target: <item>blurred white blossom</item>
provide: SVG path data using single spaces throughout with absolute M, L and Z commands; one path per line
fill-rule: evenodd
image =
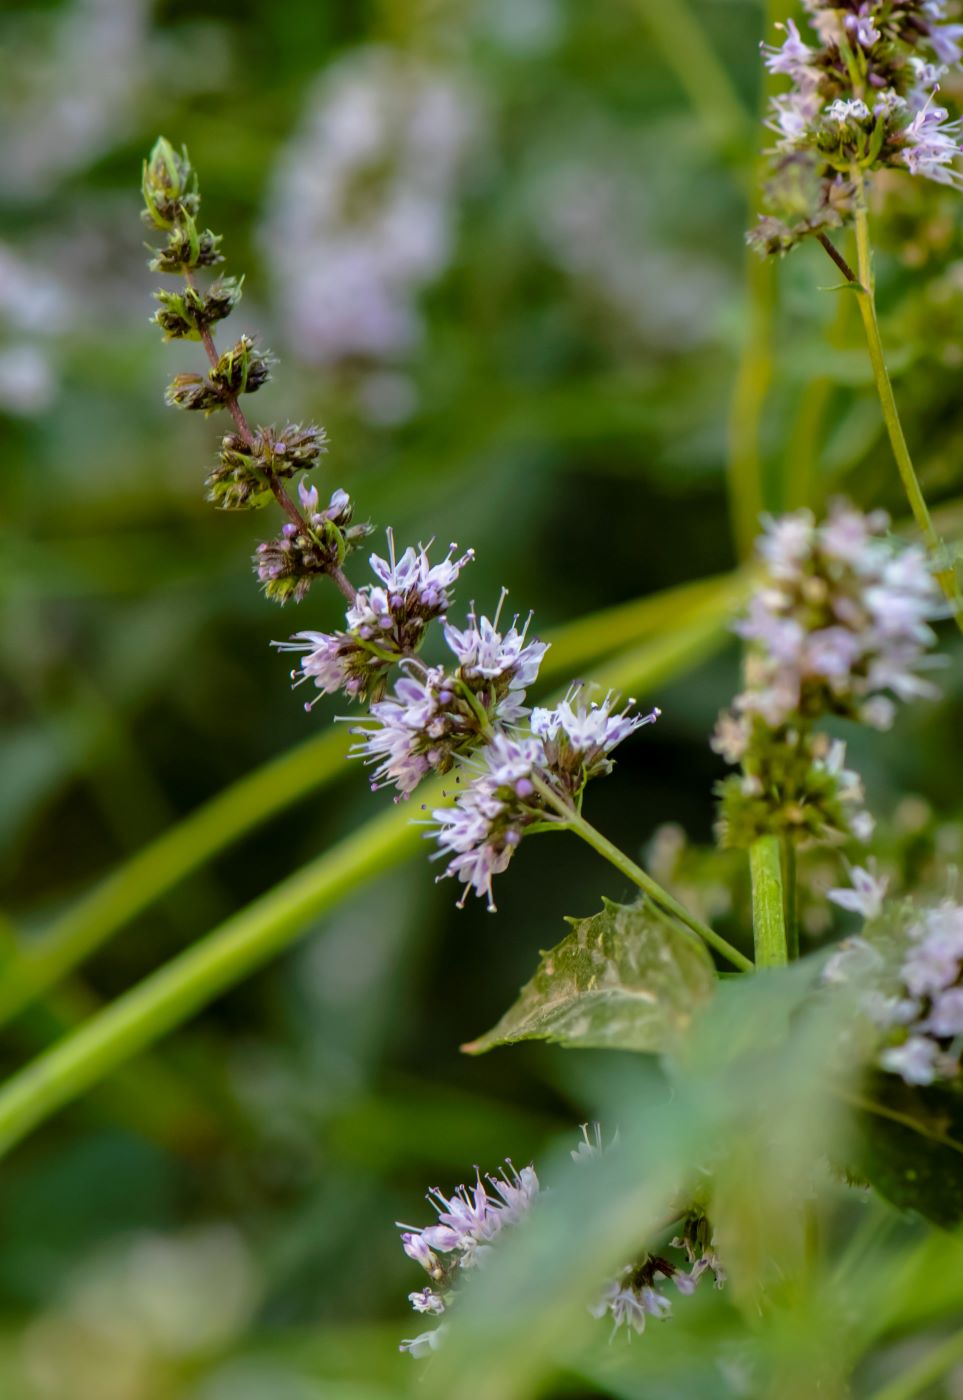
M 391 361 L 410 352 L 422 333 L 418 294 L 444 271 L 451 258 L 456 228 L 458 196 L 481 134 L 482 120 L 477 95 L 465 79 L 405 52 L 371 45 L 352 50 L 323 73 L 308 100 L 302 121 L 281 157 L 269 196 L 261 236 L 289 338 L 305 359 L 322 365 L 348 360 Z M 410 391 L 400 380 L 388 386 L 382 377 L 367 392 L 381 421 L 397 421 L 409 407 Z

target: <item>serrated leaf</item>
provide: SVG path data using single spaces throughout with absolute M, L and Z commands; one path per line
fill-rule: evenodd
M 673 925 L 647 900 L 626 907 L 606 901 L 602 912 L 589 918 L 570 921 L 573 930 L 556 947 L 542 954 L 539 967 L 514 1004 L 491 1031 L 461 1048 L 474 1055 L 516 1041 L 539 1039 L 579 1048 L 610 1048 L 649 1052 L 668 1051 L 689 1026 L 695 1013 L 710 998 L 716 978 L 712 961 L 702 942 Z
M 909 1086 L 893 1074 L 877 1073 L 864 1093 L 853 1097 L 854 1104 L 863 1110 L 858 1117 L 857 1168 L 885 1198 L 901 1208 L 914 1210 L 935 1223 L 948 1228 L 963 1220 L 963 1095 L 957 1088 L 935 1085 L 922 1088 Z

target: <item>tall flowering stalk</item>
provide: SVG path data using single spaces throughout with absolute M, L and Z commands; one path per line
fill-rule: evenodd
M 316 578 L 328 577 L 347 602 L 344 627 L 330 634 L 304 630 L 276 646 L 301 658 L 291 678 L 318 691 L 314 699 L 337 693 L 369 708 L 356 724 L 351 754 L 373 768 L 372 788 L 394 787 L 397 799 L 407 798 L 428 775 L 458 769 L 466 781 L 453 806 L 433 810 L 430 825 L 447 875 L 494 908 L 493 879 L 505 870 L 526 832 L 569 829 L 585 840 L 665 910 L 738 967 L 751 968 L 749 960 L 683 906 L 583 818 L 581 802 L 589 780 L 612 771 L 612 750 L 660 712 L 641 715 L 609 694 L 597 700 L 574 687 L 558 706 L 531 711 L 524 701 L 547 646 L 529 635 L 531 621 L 501 624 L 505 593 L 491 619 L 471 611 L 463 628 L 448 622 L 453 586 L 474 555 L 453 546 L 435 563 L 421 544 L 397 552 L 392 530 L 387 531 L 387 556 L 370 555 L 374 581 L 356 588 L 342 565 L 371 527 L 351 524 L 353 508 L 347 493 L 337 488 L 323 508 L 317 487 L 298 480 L 296 503 L 285 483 L 318 465 L 326 437 L 320 426 L 251 427 L 239 399 L 260 389 L 269 379 L 272 360 L 247 335 L 219 354 L 211 328 L 232 312 L 242 293 L 239 279 L 219 278 L 202 291 L 196 273 L 221 263 L 220 237 L 198 226 L 200 195 L 189 157 L 161 137 L 143 168 L 144 220 L 167 239 L 149 264 L 153 270 L 183 278 L 183 291 L 156 293 L 160 308 L 154 318 L 167 338 L 200 340 L 211 366 L 207 375 L 179 372 L 167 390 L 168 403 L 185 410 L 229 413 L 235 428 L 224 437 L 217 464 L 208 478 L 209 497 L 223 509 L 257 509 L 274 499 L 288 517 L 278 536 L 259 545 L 253 562 L 266 595 L 277 602 L 302 602 Z M 453 659 L 443 665 L 427 665 L 419 655 L 435 622 Z
M 946 0 L 850 0 L 844 4 L 804 0 L 815 42 L 807 43 L 793 21 L 786 22 L 782 44 L 763 44 L 764 60 L 771 73 L 787 76 L 793 86 L 773 99 L 767 125 L 776 134 L 767 197 L 769 208 L 747 237 L 760 252 L 784 254 L 807 237 L 815 237 L 856 292 L 881 409 L 901 480 L 917 526 L 934 560 L 937 579 L 962 630 L 963 608 L 954 564 L 937 534 L 907 445 L 886 363 L 877 317 L 867 201 L 867 179 L 882 169 L 898 170 L 963 189 L 963 172 L 959 167 L 961 125 L 937 100 L 943 75 L 959 65 L 963 49 L 963 24 L 948 23 Z M 833 242 L 830 234 L 849 225 L 854 226 L 857 256 L 855 271 Z
M 838 500 L 821 525 L 807 509 L 766 523 L 758 548 L 764 575 L 737 630 L 747 644 L 744 688 L 718 722 L 712 745 L 728 762 L 741 765 L 742 775 L 721 784 L 720 832 L 725 843 L 750 849 L 756 903 L 757 961 L 784 961 L 793 948 L 792 899 L 782 900 L 782 876 L 792 877 L 795 847 L 802 841 L 866 841 L 873 830 L 858 775 L 845 766 L 845 745 L 815 727 L 827 716 L 839 716 L 885 731 L 893 723 L 897 703 L 940 694 L 927 673 L 938 660 L 929 653 L 935 639 L 930 623 L 942 607 L 925 554 L 917 547 L 901 547 L 887 536 L 888 516 L 878 511 L 867 515 Z M 781 923 L 780 906 L 787 903 L 788 930 Z
M 518 1171 L 509 1160 L 498 1174 L 483 1176 L 478 1171 L 474 1185 L 460 1185 L 448 1196 L 434 1187 L 426 1195 L 437 1216 L 435 1223 L 420 1228 L 400 1224 L 403 1252 L 426 1272 L 430 1285 L 409 1293 L 408 1299 L 415 1313 L 433 1320 L 431 1328 L 402 1342 L 399 1349 L 417 1360 L 431 1355 L 444 1343 L 447 1317 L 456 1304 L 464 1274 L 484 1266 L 504 1232 L 523 1226 L 537 1206 L 543 1189 L 532 1163 Z M 692 1296 L 704 1274 L 711 1273 L 717 1288 L 723 1287 L 727 1276 L 715 1250 L 711 1227 L 702 1209 L 692 1204 L 673 1214 L 679 1229 L 664 1248 L 682 1253 L 685 1262 L 674 1262 L 662 1254 L 646 1251 L 601 1286 L 589 1310 L 594 1317 L 611 1321 L 613 1338 L 623 1328 L 628 1336 L 644 1333 L 648 1319 L 664 1321 L 671 1315 L 672 1303 L 661 1287 L 671 1281 L 681 1296 Z M 576 1164 L 589 1170 L 604 1151 L 598 1124 L 582 1127 L 582 1141 L 570 1154 Z

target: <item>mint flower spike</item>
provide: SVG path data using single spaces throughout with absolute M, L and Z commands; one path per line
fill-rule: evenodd
M 505 1230 L 525 1226 L 544 1192 L 532 1163 L 518 1171 L 508 1158 L 499 1172 L 482 1177 L 477 1168 L 474 1186 L 460 1185 L 449 1197 L 434 1187 L 426 1195 L 437 1216 L 436 1223 L 421 1228 L 398 1223 L 404 1253 L 428 1274 L 430 1285 L 407 1295 L 413 1309 L 418 1315 L 446 1316 L 456 1306 L 463 1272 L 485 1264 Z M 597 1302 L 588 1309 L 595 1317 L 612 1317 L 614 1335 L 623 1325 L 629 1334 L 644 1332 L 647 1318 L 667 1319 L 673 1305 L 659 1288 L 670 1280 L 681 1295 L 691 1296 L 703 1274 L 711 1272 L 719 1289 L 727 1277 L 715 1250 L 711 1226 L 699 1207 L 691 1206 L 681 1216 L 681 1229 L 665 1248 L 683 1252 L 685 1261 L 678 1265 L 660 1254 L 647 1253 L 626 1267 L 600 1289 Z M 618 1132 L 604 1150 L 600 1126 L 583 1125 L 581 1142 L 571 1155 L 582 1171 L 589 1171 L 604 1151 L 617 1151 Z M 419 1360 L 430 1355 L 444 1342 L 445 1322 L 400 1343 L 400 1350 Z
M 326 448 L 324 430 L 317 426 L 251 427 L 239 402 L 241 396 L 259 391 L 270 379 L 274 359 L 244 333 L 229 349 L 218 352 L 212 329 L 231 315 L 240 301 L 243 277 L 220 277 L 203 290 L 197 283 L 197 270 L 221 263 L 220 236 L 197 227 L 201 201 L 197 177 L 185 147 L 179 152 L 161 136 L 143 167 L 144 222 L 165 236 L 164 247 L 152 249 L 151 269 L 183 278 L 184 286 L 175 292 L 163 288 L 154 294 L 160 306 L 152 319 L 167 340 L 200 341 L 210 365 L 206 375 L 190 370 L 174 375 L 165 395 L 168 405 L 204 415 L 225 411 L 233 418 L 234 430 L 223 437 L 217 465 L 207 477 L 208 499 L 223 510 L 260 509 L 274 499 L 287 519 L 278 537 L 259 544 L 252 562 L 266 597 L 281 603 L 302 601 L 316 578 L 328 576 L 351 603 L 356 591 L 342 570 L 345 558 L 369 532 L 369 526 L 350 525 L 352 509 L 345 492 L 336 490 L 327 509 L 320 510 L 316 489 L 299 489 L 299 506 L 284 485 L 296 472 L 315 468 Z
M 876 1062 L 883 1070 L 897 1075 L 910 1085 L 923 1086 L 940 1081 L 960 1084 L 963 1075 L 963 905 L 949 899 L 932 908 L 908 912 L 892 909 L 892 917 L 906 919 L 904 953 L 896 967 L 867 939 L 845 940 L 825 965 L 823 981 L 855 985 L 864 1013 L 877 1032 Z M 864 912 L 868 923 L 879 916 L 885 885 L 865 871 L 853 870 L 854 891 L 830 891 L 830 898 L 844 907 Z
M 744 688 L 718 722 L 711 746 L 730 763 L 743 765 L 743 777 L 722 783 L 721 832 L 726 844 L 747 845 L 763 834 L 822 840 L 866 839 L 872 831 L 872 820 L 862 808 L 862 786 L 857 775 L 845 767 L 845 747 L 813 729 L 815 723 L 831 714 L 884 730 L 892 726 L 898 703 L 939 697 L 939 690 L 925 674 L 942 660 L 930 653 L 936 639 L 930 623 L 946 611 L 925 554 L 918 546 L 902 546 L 887 535 L 889 519 L 883 512 L 862 513 L 844 501 L 835 501 L 826 521 L 819 523 L 808 509 L 765 521 L 756 549 L 765 569 L 746 614 L 733 629 L 748 643 Z
M 942 76 L 961 61 L 963 25 L 945 23 L 942 5 L 900 6 L 869 0 L 845 7 L 811 0 L 806 5 L 816 44 L 807 43 L 792 20 L 778 27 L 785 36 L 779 44 L 762 44 L 763 60 L 769 72 L 789 78 L 793 88 L 774 97 L 765 123 L 776 135 L 767 201 L 770 207 L 747 238 L 762 253 L 785 253 L 808 235 L 825 242 L 827 232 L 848 222 L 856 212 L 863 172 L 895 168 L 961 189 L 963 175 L 956 163 L 960 153 L 960 123 L 934 102 Z

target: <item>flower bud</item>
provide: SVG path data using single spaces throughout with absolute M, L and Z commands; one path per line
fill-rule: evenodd
M 166 138 L 160 137 L 156 142 L 148 159 L 143 166 L 142 190 L 145 202 L 144 220 L 160 229 L 171 229 L 182 214 L 195 215 L 200 202 L 197 190 L 197 181 L 185 147 L 178 154 Z

